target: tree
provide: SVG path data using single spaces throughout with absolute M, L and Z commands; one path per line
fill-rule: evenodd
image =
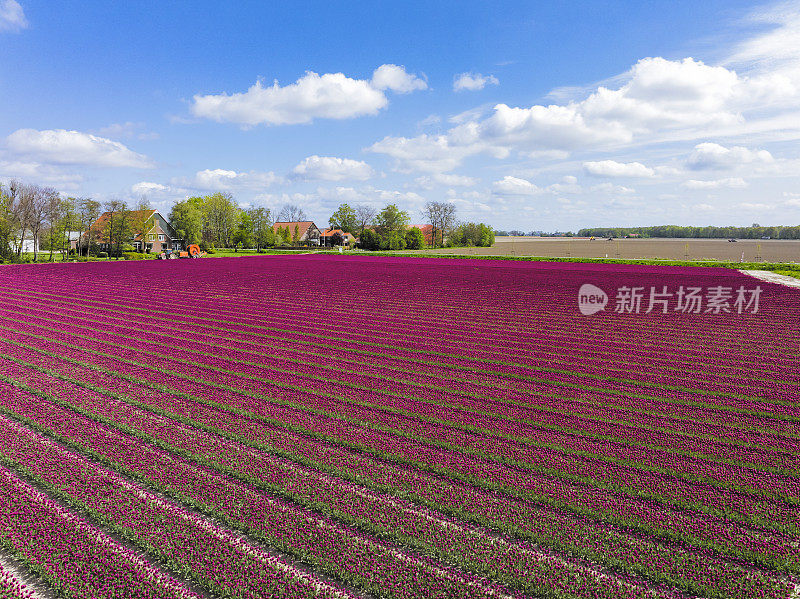
M 296 222 L 307 221 L 308 217 L 301 207 L 291 204 L 285 204 L 278 215 L 277 222 Z
M 263 247 L 267 247 L 275 244 L 275 237 L 272 226 L 270 210 L 262 207 L 257 208 L 251 208 L 246 211 L 252 224 L 252 229 L 253 241 L 258 252 Z
M 385 250 L 400 250 L 405 249 L 406 245 L 404 234 L 398 231 L 387 231 L 386 233 L 381 235 L 381 240 L 380 249 Z
M 299 242 L 300 234 L 299 229 L 299 225 L 295 223 L 294 229 L 292 233 L 292 243 L 296 246 Z
M 38 186 L 31 186 L 32 190 L 28 215 L 29 219 L 28 225 L 31 231 L 33 243 L 33 259 L 35 263 L 38 258 L 38 251 L 41 232 L 47 223 L 48 218 L 48 214 L 51 209 L 55 210 L 60 201 L 60 197 L 57 191 L 52 188 L 46 188 Z
M 331 236 L 331 242 L 332 246 L 343 246 L 345 241 L 344 235 L 341 232 L 337 231 Z
M 223 247 L 229 247 L 234 232 L 238 226 L 240 210 L 230 194 L 218 192 L 204 198 L 203 209 L 204 219 L 209 241 Z
M 202 207 L 203 199 L 198 197 L 194 197 L 176 203 L 173 206 L 168 217 L 170 224 L 174 229 L 179 237 L 183 240 L 186 246 L 193 244 L 199 244 L 202 238 L 204 219 Z
M 253 222 L 249 212 L 244 210 L 240 215 L 239 223 L 233 237 L 233 240 L 237 247 L 250 248 L 254 246 L 254 231 Z
M 79 198 L 76 203 L 78 216 L 80 220 L 82 233 L 79 237 L 77 246 L 85 246 L 86 250 L 87 257 L 93 238 L 99 231 L 92 229 L 92 225 L 96 222 L 100 215 L 100 202 L 87 198 Z
M 425 247 L 425 238 L 423 233 L 418 227 L 411 227 L 406 231 L 405 240 L 406 248 L 411 249 L 421 249 Z
M 141 251 L 146 253 L 147 243 L 147 235 L 155 226 L 155 222 L 153 216 L 153 211 L 148 200 L 143 196 L 130 213 L 130 225 L 134 240 L 138 235 L 141 240 Z
M 13 212 L 13 199 L 10 190 L 4 188 L 0 182 L 0 257 L 5 260 L 11 260 L 14 254 L 12 247 L 14 233 L 17 225 Z
M 64 227 L 64 218 L 69 207 L 69 201 L 62 199 L 57 193 L 49 196 L 45 211 L 45 221 L 48 229 L 49 253 L 48 261 L 53 262 L 53 255 L 56 244 L 57 237 L 61 236 L 62 242 L 58 246 L 63 247 L 63 238 L 65 234 Z
M 379 233 L 370 229 L 364 229 L 359 238 L 359 247 L 366 250 L 373 251 L 380 250 L 382 243 L 382 239 Z
M 445 236 L 455 224 L 456 213 L 456 209 L 454 204 L 447 202 L 427 202 L 422 211 L 423 216 L 432 226 L 432 246 L 443 245 Z
M 375 220 L 377 232 L 384 238 L 390 233 L 404 234 L 410 220 L 407 212 L 399 210 L 395 204 L 390 204 L 383 209 L 377 216 Z
M 103 232 L 102 239 L 108 239 L 109 247 L 109 256 L 114 255 L 117 259 L 121 256 L 123 243 L 127 242 L 130 237 L 131 231 L 131 222 L 130 213 L 125 202 L 118 200 L 111 200 L 104 203 L 103 207 L 109 215 L 109 219 L 105 222 Z M 114 244 L 116 244 L 116 251 L 114 251 Z
M 373 207 L 368 205 L 357 205 L 354 210 L 355 214 L 356 232 L 357 230 L 359 237 L 366 228 L 372 224 L 377 214 L 377 210 Z
M 494 244 L 494 232 L 492 228 L 482 223 L 460 223 L 452 232 L 448 241 L 448 245 L 470 247 L 474 246 L 483 247 L 489 247 Z
M 329 220 L 329 226 L 333 229 L 340 229 L 345 233 L 353 233 L 357 231 L 359 225 L 356 211 L 346 203 L 340 205 L 338 209 L 333 213 Z

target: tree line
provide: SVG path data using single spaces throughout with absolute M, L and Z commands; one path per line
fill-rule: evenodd
M 768 237 L 772 239 L 800 239 L 800 226 L 763 226 L 755 223 L 748 227 L 723 226 L 725 227 L 708 226 L 702 227 L 667 225 L 643 227 L 602 227 L 581 229 L 578 233 L 579 236 L 590 237 L 624 237 L 631 234 L 636 234 L 642 237 L 661 238 L 724 238 L 757 239 Z

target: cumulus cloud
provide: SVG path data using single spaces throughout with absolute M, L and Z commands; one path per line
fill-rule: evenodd
M 413 74 L 407 73 L 404 67 L 392 64 L 384 64 L 379 67 L 373 72 L 373 76 L 371 82 L 373 88 L 380 90 L 391 90 L 397 93 L 405 94 L 417 90 L 423 90 L 428 88 L 427 83 L 422 79 Z
M 457 75 L 454 79 L 453 90 L 457 92 L 462 91 L 477 91 L 482 89 L 487 85 L 498 85 L 499 83 L 498 79 L 492 75 L 485 76 L 478 73 L 467 72 Z
M 295 167 L 292 172 L 294 177 L 300 179 L 338 181 L 347 179 L 354 180 L 367 180 L 374 175 L 373 169 L 365 162 L 345 158 L 331 157 L 323 157 L 314 155 L 306 158 Z
M 713 180 L 689 180 L 683 183 L 682 186 L 688 189 L 699 190 L 723 188 L 743 188 L 747 187 L 747 183 L 741 178 L 728 178 Z
M 484 153 L 500 158 L 508 156 L 512 151 L 527 155 L 533 152 L 607 150 L 666 141 L 695 140 L 717 134 L 731 136 L 757 131 L 761 135 L 792 139 L 800 135 L 800 121 L 795 106 L 800 99 L 800 70 L 796 81 L 761 73 L 741 74 L 724 66 L 714 66 L 692 58 L 675 60 L 653 57 L 640 60 L 627 72 L 611 80 L 614 84 L 601 85 L 581 100 L 571 100 L 564 103 L 521 107 L 497 104 L 487 116 L 482 110 L 462 114 L 449 131 L 438 136 L 388 137 L 373 145 L 370 149 L 394 157 L 400 170 L 441 170 L 441 166 L 455 168 L 468 156 Z M 776 106 L 784 106 L 783 112 L 775 113 Z
M 502 180 L 493 182 L 493 189 L 494 193 L 502 195 L 510 195 L 527 196 L 540 194 L 544 191 L 533 183 L 527 180 L 511 176 L 505 176 Z
M 696 145 L 686 163 L 689 168 L 695 170 L 718 170 L 735 168 L 740 165 L 756 163 L 766 164 L 774 162 L 773 156 L 767 150 L 750 150 L 746 147 L 738 146 L 727 148 L 719 144 L 706 142 Z
M 22 6 L 15 0 L 0 0 L 0 32 L 10 32 L 15 33 L 27 28 L 29 24 L 23 10 Z
M 431 189 L 438 185 L 453 187 L 468 187 L 476 185 L 479 181 L 477 178 L 453 174 L 438 173 L 419 177 L 414 180 L 415 184 L 425 189 Z
M 158 183 L 142 181 L 131 186 L 131 192 L 136 195 L 147 195 L 155 193 L 159 193 L 169 191 L 170 187 Z
M 56 187 L 60 190 L 69 191 L 78 190 L 84 178 L 81 174 L 75 173 L 73 169 L 68 169 L 55 165 L 15 160 L 5 161 L 0 159 L 0 179 L 8 180 L 16 178 Z
M 424 81 L 395 65 L 383 65 L 374 71 L 372 81 L 349 78 L 342 73 L 328 73 L 321 75 L 310 71 L 292 84 L 281 86 L 277 81 L 266 87 L 259 80 L 245 92 L 226 94 L 195 95 L 191 107 L 194 116 L 222 122 L 231 122 L 246 126 L 262 124 L 276 125 L 309 123 L 318 118 L 333 119 L 348 119 L 377 113 L 389 104 L 384 90 L 406 93 L 427 87 Z
M 39 162 L 53 164 L 68 164 L 107 167 L 152 168 L 154 163 L 146 156 L 134 152 L 121 143 L 109 139 L 78 131 L 19 129 L 6 137 L 6 145 L 14 153 L 29 157 Z
M 655 177 L 655 170 L 638 162 L 622 163 L 611 160 L 604 160 L 602 161 L 592 161 L 583 163 L 583 167 L 586 173 L 594 176 L 605 177 L 618 177 L 641 178 Z
M 94 132 L 98 136 L 121 139 L 128 138 L 135 138 L 141 140 L 154 140 L 160 137 L 157 133 L 141 131 L 145 127 L 144 123 L 128 121 L 123 123 L 113 123 Z
M 281 177 L 272 172 L 262 172 L 258 171 L 240 172 L 222 169 L 206 169 L 197 172 L 193 178 L 187 181 L 177 181 L 196 189 L 212 191 L 231 191 L 239 189 L 258 189 L 269 186 L 282 181 Z

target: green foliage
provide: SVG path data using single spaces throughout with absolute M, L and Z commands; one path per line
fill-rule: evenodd
M 461 223 L 452 231 L 449 237 L 448 245 L 452 247 L 490 247 L 494 244 L 495 236 L 493 229 L 489 226 L 482 223 Z
M 107 252 L 101 251 L 102 252 L 97 252 L 96 256 L 98 257 L 96 258 L 108 258 L 109 254 Z
M 406 244 L 404 235 L 396 231 L 390 231 L 381 236 L 380 250 L 401 250 L 406 248 Z
M 329 220 L 329 227 L 335 229 L 340 229 L 346 233 L 354 233 L 358 228 L 358 222 L 355 210 L 346 203 L 340 205 L 338 209 L 333 213 Z
M 203 228 L 204 220 L 202 209 L 202 198 L 195 197 L 178 202 L 173 206 L 168 218 L 171 225 L 175 230 L 178 236 L 187 244 L 195 244 L 200 242 Z
M 144 260 L 148 258 L 147 254 L 142 253 L 138 252 L 123 252 L 122 256 L 126 260 Z
M 385 236 L 390 233 L 404 234 L 405 231 L 410 221 L 409 213 L 400 210 L 396 205 L 390 204 L 383 209 L 376 217 L 376 230 L 381 236 Z
M 774 239 L 800 239 L 800 225 L 794 226 L 771 226 L 763 227 L 755 223 L 749 227 L 736 227 L 732 226 L 720 227 L 711 226 L 701 227 L 665 225 L 646 227 L 633 227 L 629 228 L 617 227 L 586 228 L 579 231 L 577 235 L 587 237 L 616 237 L 621 238 L 632 233 L 642 237 L 665 238 L 715 238 L 760 239 L 765 236 Z
M 240 219 L 237 228 L 233 236 L 232 240 L 236 247 L 245 248 L 251 248 L 255 246 L 254 237 L 254 229 L 252 216 L 247 212 L 241 212 Z
M 405 244 L 407 249 L 421 249 L 425 247 L 425 238 L 423 233 L 418 227 L 410 227 L 405 234 Z
M 369 229 L 365 229 L 361 234 L 359 241 L 359 246 L 363 249 L 371 251 L 376 251 L 381 249 L 382 241 L 380 234 L 373 230 Z
M 334 246 L 340 246 L 344 245 L 345 241 L 345 237 L 341 233 L 337 231 L 331 237 L 331 244 Z

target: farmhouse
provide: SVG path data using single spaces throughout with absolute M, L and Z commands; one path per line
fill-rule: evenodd
M 125 216 L 129 225 L 134 222 L 146 219 L 148 228 L 143 240 L 142 232 L 135 232 L 130 235 L 127 242 L 132 244 L 137 251 L 152 252 L 159 253 L 166 249 L 183 249 L 183 241 L 164 217 L 156 210 L 147 210 L 145 211 L 128 211 Z M 120 213 L 104 212 L 90 227 L 91 237 L 101 250 L 107 251 L 111 249 L 111 244 L 109 240 L 109 230 L 112 224 L 112 220 L 121 218 Z
M 352 245 L 356 242 L 356 238 L 350 233 L 346 233 L 339 229 L 332 229 L 328 228 L 323 230 L 321 237 L 321 241 L 322 245 L 327 246 L 333 245 L 332 239 L 337 232 L 344 240 L 346 245 Z
M 290 241 L 294 243 L 298 243 L 312 245 L 320 245 L 322 231 L 311 221 L 297 221 L 293 222 L 275 222 L 273 226 L 273 231 L 278 234 L 279 230 L 288 229 Z

